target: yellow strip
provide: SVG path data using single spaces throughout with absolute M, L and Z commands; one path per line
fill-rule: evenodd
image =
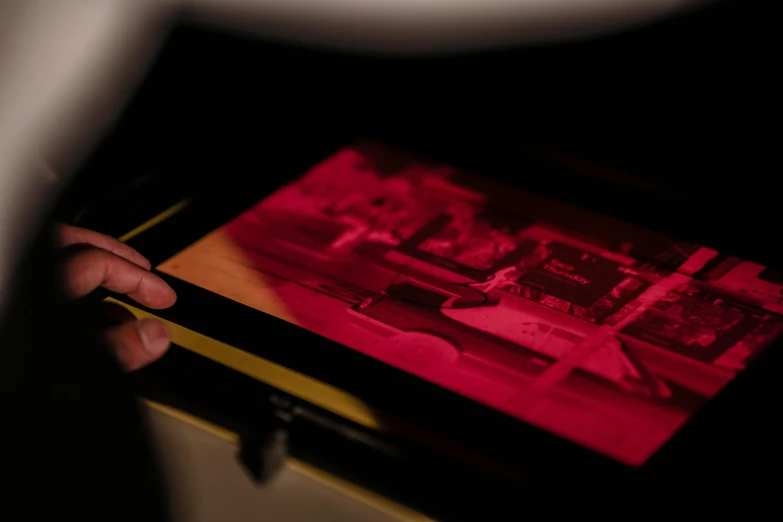
M 119 241 L 126 242 L 147 230 L 166 220 L 186 208 L 192 201 L 191 199 L 186 199 L 181 201 L 140 225 L 118 238 Z
M 341 493 L 401 520 L 416 522 L 427 522 L 431 519 L 406 507 L 391 501 L 386 498 L 366 490 L 352 483 L 339 478 L 315 467 L 293 458 L 288 458 L 286 462 L 287 467 L 297 472 L 336 490 Z M 151 408 L 176 419 L 196 427 L 232 444 L 237 444 L 239 439 L 237 434 L 202 419 L 177 409 L 153 401 L 145 400 L 144 402 Z
M 302 399 L 371 429 L 380 430 L 381 426 L 370 409 L 364 402 L 353 396 L 338 389 L 277 364 L 226 344 L 111 298 L 105 300 L 125 307 L 138 318 L 155 318 L 165 323 L 172 337 L 172 342 L 178 345 L 274 387 L 284 392 Z

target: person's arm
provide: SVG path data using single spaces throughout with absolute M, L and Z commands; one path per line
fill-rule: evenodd
M 8 518 L 23 520 L 52 520 L 75 518 L 81 521 L 136 521 L 158 522 L 168 519 L 163 476 L 159 470 L 139 406 L 130 382 L 97 329 L 92 306 L 85 306 L 63 294 L 62 273 L 63 252 L 53 250 L 49 234 L 39 234 L 31 251 L 23 252 L 21 268 L 15 273 L 13 287 L 6 296 L 7 311 L 0 325 L 0 460 L 0 476 L 5 484 L 3 514 Z M 102 261 L 103 268 L 117 263 Z

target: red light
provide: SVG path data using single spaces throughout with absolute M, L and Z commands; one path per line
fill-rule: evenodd
M 514 190 L 480 189 L 482 181 L 442 168 L 431 168 L 400 155 L 390 162 L 388 151 L 360 146 L 343 150 L 160 266 L 161 271 L 281 318 L 465 396 L 563 436 L 632 465 L 640 465 L 676 432 L 695 410 L 734 377 L 747 359 L 783 332 L 783 327 L 774 314 L 782 288 L 769 281 L 759 294 L 755 264 L 700 275 L 717 252 L 618 224 L 600 216 L 547 202 Z

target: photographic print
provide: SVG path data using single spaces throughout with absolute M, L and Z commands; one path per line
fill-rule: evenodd
M 537 242 L 525 237 L 524 232 L 531 222 L 518 218 L 514 219 L 504 214 L 488 212 L 479 212 L 469 207 L 459 207 L 455 205 L 449 208 L 450 213 L 441 214 L 424 226 L 403 245 L 400 251 L 418 259 L 472 279 L 476 281 L 486 281 L 496 271 L 512 264 L 535 248 Z
M 750 277 L 748 270 L 697 282 L 691 278 L 718 254 L 713 250 L 668 239 L 641 229 L 603 217 L 507 187 L 500 188 L 446 166 L 432 165 L 389 148 L 365 143 L 343 149 L 232 220 L 156 267 L 162 272 L 284 320 L 440 386 L 628 464 L 641 465 L 765 347 L 783 334 L 778 318 L 763 306 L 763 300 L 743 298 L 737 280 Z M 497 202 L 518 199 L 518 215 Z

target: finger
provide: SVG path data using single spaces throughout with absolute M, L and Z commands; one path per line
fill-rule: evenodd
M 81 297 L 100 287 L 118 293 L 125 294 L 145 306 L 156 309 L 167 308 L 175 303 L 176 295 L 172 288 L 159 277 L 141 267 L 107 251 L 93 247 L 84 247 L 67 256 L 63 264 L 65 289 L 72 298 Z
M 170 344 L 170 337 L 168 331 L 163 323 L 154 319 L 144 319 L 123 324 L 108 330 L 105 336 L 108 345 L 124 370 L 133 371 L 148 365 L 161 357 L 167 350 Z
M 64 247 L 79 244 L 90 245 L 105 250 L 136 264 L 148 270 L 152 267 L 147 259 L 134 249 L 112 237 L 87 229 L 65 224 L 57 224 L 54 229 L 56 242 L 60 247 Z

